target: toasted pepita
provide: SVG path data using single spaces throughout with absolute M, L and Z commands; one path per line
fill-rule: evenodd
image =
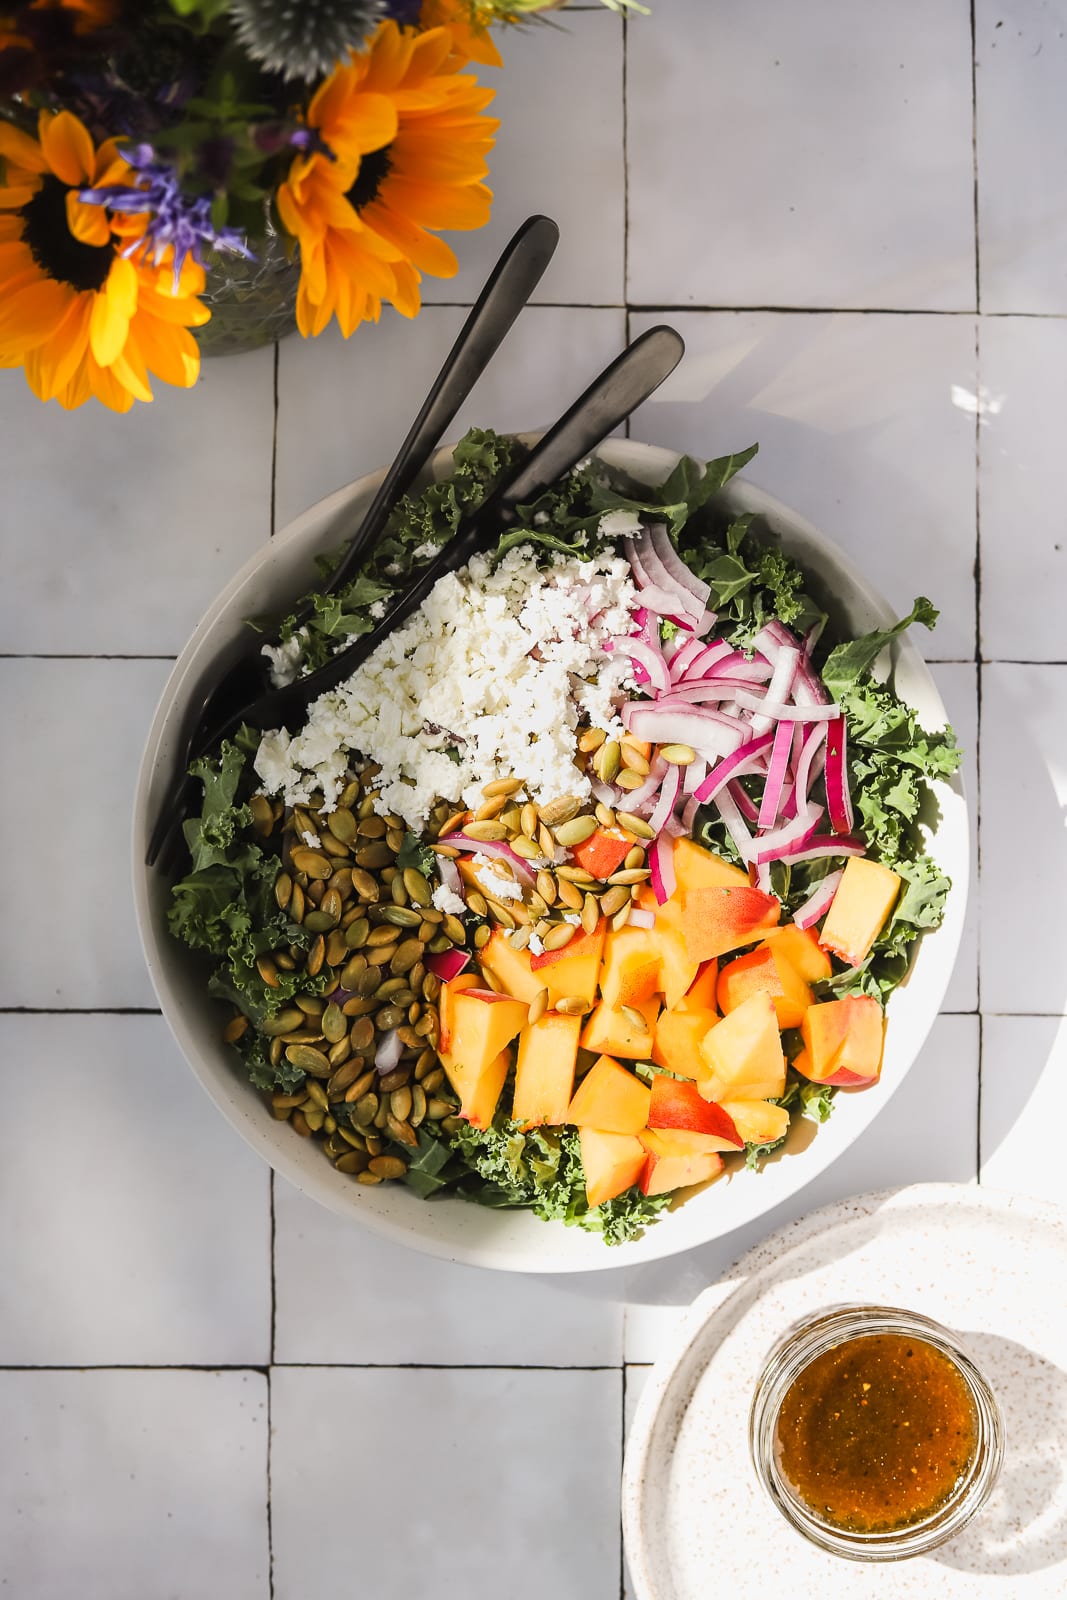
M 568 849 L 580 844 L 592 836 L 597 830 L 597 822 L 594 816 L 586 815 L 576 817 L 558 825 L 554 829 L 555 838 L 559 845 Z
M 617 822 L 623 829 L 638 838 L 652 839 L 655 833 L 645 820 L 629 812 L 617 811 Z
M 287 1047 L 285 1054 L 290 1063 L 299 1070 L 310 1074 L 314 1077 L 330 1078 L 332 1072 L 327 1057 L 319 1050 L 307 1044 L 294 1044 Z
M 563 948 L 573 937 L 576 931 L 575 925 L 567 922 L 562 922 L 553 925 L 546 933 L 542 942 L 546 950 L 555 950 Z
M 536 1023 L 545 1013 L 548 1006 L 549 996 L 547 988 L 543 988 L 538 991 L 530 1005 L 528 1016 L 528 1026 Z M 432 1092 L 432 1088 L 437 1088 L 437 1084 L 430 1085 L 427 1078 L 427 1092 Z
M 296 870 L 303 873 L 311 880 L 328 880 L 332 874 L 333 868 L 330 859 L 322 852 L 299 845 L 291 851 L 291 861 Z

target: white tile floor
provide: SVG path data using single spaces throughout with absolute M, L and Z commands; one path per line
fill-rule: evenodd
M 973 43 L 966 0 L 851 6 L 842 0 L 654 0 L 655 17 L 622 23 L 596 7 L 508 40 L 496 216 L 482 236 L 460 237 L 461 277 L 434 287 L 423 317 L 208 365 L 196 395 L 168 395 L 128 419 L 40 409 L 15 373 L 0 374 L 6 512 L 0 520 L 0 746 L 8 814 L 0 1007 L 4 1114 L 0 1140 L 0 1591 L 22 1600 L 329 1599 L 354 1589 L 413 1598 L 426 1550 L 447 1551 L 442 1594 L 608 1600 L 620 1592 L 617 1488 L 623 1413 L 680 1306 L 757 1236 L 809 1207 L 863 1188 L 935 1178 L 1024 1189 L 1067 1204 L 1067 1171 L 1053 1145 L 1065 1058 L 1067 718 L 1064 323 L 1067 1 L 977 0 Z M 926 647 L 967 751 L 980 878 L 946 1009 L 913 1076 L 848 1157 L 760 1225 L 687 1257 L 591 1283 L 510 1280 L 407 1256 L 349 1230 L 270 1176 L 217 1118 L 166 1038 L 136 943 L 128 892 L 128 818 L 139 747 L 172 657 L 210 596 L 271 530 L 314 499 L 388 457 L 497 249 L 523 215 L 540 207 L 564 223 L 564 242 L 540 295 L 462 419 L 532 427 L 549 418 L 632 333 L 660 318 L 682 329 L 690 354 L 671 385 L 633 423 L 634 435 L 710 453 L 760 439 L 751 475 L 838 538 L 898 604 L 928 592 L 944 613 Z

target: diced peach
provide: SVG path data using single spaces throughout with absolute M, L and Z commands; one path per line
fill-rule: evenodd
M 476 1071 L 458 1058 L 446 1064 L 446 1072 L 460 1100 L 460 1115 L 476 1127 L 485 1128 L 490 1127 L 510 1066 L 510 1051 L 504 1048 L 497 1056 Z
M 721 1102 L 729 1100 L 778 1098 L 784 1093 L 786 1069 L 774 1006 L 766 991 L 758 991 L 720 1020 L 705 1036 L 700 1048 L 709 1073 L 699 1082 L 700 1091 L 707 1099 Z
M 721 1109 L 731 1117 L 739 1135 L 745 1143 L 764 1144 L 774 1143 L 785 1135 L 789 1128 L 790 1116 L 785 1107 L 763 1100 L 735 1100 L 723 1102 Z
M 611 1057 L 601 1055 L 578 1085 L 564 1120 L 579 1127 L 589 1126 L 608 1132 L 637 1135 L 647 1124 L 651 1097 L 649 1088 Z
M 777 923 L 781 906 L 776 897 L 747 886 L 694 888 L 685 892 L 682 907 L 682 927 L 689 956 L 696 961 L 708 960 L 760 939 Z
M 812 991 L 774 942 L 767 942 L 756 949 L 732 960 L 721 969 L 718 981 L 718 1001 L 724 1014 L 733 1010 L 753 993 L 763 990 L 771 997 L 780 1029 L 800 1027 L 805 1011 L 813 1002 Z
M 592 935 L 579 929 L 567 944 L 558 950 L 546 951 L 531 957 L 531 969 L 548 992 L 550 1008 L 565 996 L 577 996 L 591 1004 L 596 995 L 606 934 L 606 920 L 602 918 Z
M 587 1201 L 590 1207 L 595 1207 L 623 1193 L 640 1181 L 647 1161 L 647 1152 L 637 1137 L 583 1127 L 579 1131 L 580 1152 L 585 1177 Z
M 684 1012 L 697 1011 L 717 1012 L 717 997 L 718 961 L 713 959 L 702 964 L 696 977 L 677 1005 L 677 1009 Z
M 528 1127 L 544 1124 L 557 1125 L 565 1123 L 572 1093 L 581 1023 L 581 1017 L 547 1011 L 535 1022 L 524 1027 L 519 1036 L 512 1114 L 515 1120 Z
M 719 1020 L 713 1011 L 664 1010 L 657 1021 L 656 1034 L 650 1060 L 685 1078 L 698 1078 L 706 1075 L 707 1070 L 701 1051 L 701 1043 L 711 1027 Z
M 812 1005 L 806 1014 L 802 1027 L 805 1048 L 793 1063 L 796 1069 L 811 1081 L 836 1086 L 865 1086 L 877 1080 L 880 1074 L 884 1036 L 884 1016 L 879 1002 L 871 996 L 848 996 L 838 1000 Z
M 673 854 L 673 863 L 679 895 L 693 889 L 718 887 L 747 886 L 749 881 L 745 872 L 686 836 L 676 838 Z
M 636 1005 L 651 998 L 660 988 L 660 943 L 654 931 L 628 926 L 607 934 L 600 978 L 601 991 L 604 1002 L 615 1010 L 624 1005 Z
M 684 937 L 679 927 L 662 924 L 657 920 L 656 935 L 660 952 L 660 985 L 668 1008 L 680 1005 L 694 982 L 699 971 L 699 965 L 689 954 Z
M 898 896 L 901 880 L 898 874 L 880 864 L 862 857 L 852 857 L 847 861 L 843 875 L 825 918 L 819 938 L 820 944 L 851 966 L 858 966 L 864 960 L 885 924 Z
M 477 973 L 467 971 L 442 984 L 439 1000 L 439 1040 L 438 1049 L 443 1058 L 451 1050 L 451 1038 L 453 1027 L 453 1002 L 456 995 L 467 989 L 479 987 L 480 981 Z
M 678 1129 L 654 1130 L 648 1129 L 639 1137 L 647 1153 L 647 1159 L 641 1179 L 643 1193 L 651 1196 L 702 1183 L 714 1177 L 721 1171 L 723 1163 L 709 1135 Z
M 515 1037 L 526 1022 L 529 1008 L 524 1002 L 487 990 L 469 989 L 455 995 L 453 1002 L 454 1023 L 451 1047 L 451 1056 L 476 1073 L 483 1071 Z
M 530 1004 L 544 986 L 543 982 L 532 972 L 529 950 L 517 950 L 509 942 L 503 928 L 496 927 L 484 947 L 477 955 L 478 963 L 496 978 L 506 994 Z
M 794 923 L 788 923 L 771 930 L 766 937 L 766 942 L 773 945 L 777 952 L 784 955 L 791 965 L 806 983 L 812 984 L 829 979 L 832 975 L 831 962 L 819 943 L 819 936 L 814 928 L 801 929 Z
M 622 1012 L 615 1010 L 603 1003 L 599 1004 L 588 1018 L 580 1039 L 580 1047 L 601 1054 L 638 1060 L 650 1059 L 654 1045 L 659 1003 L 654 998 L 631 1008 L 642 1015 L 646 1025 L 642 1030 Z
M 705 1100 L 693 1084 L 658 1074 L 652 1081 L 650 1103 L 647 1120 L 649 1127 L 655 1129 L 676 1128 L 700 1133 L 718 1141 L 712 1148 L 723 1149 L 739 1149 L 744 1141 L 728 1112 L 719 1104 Z
M 623 860 L 633 846 L 630 837 L 617 828 L 602 829 L 593 833 L 588 839 L 572 847 L 570 851 L 574 863 L 599 880 L 605 880 L 620 868 Z

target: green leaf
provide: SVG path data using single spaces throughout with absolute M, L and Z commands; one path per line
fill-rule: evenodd
M 413 868 L 432 882 L 436 872 L 436 857 L 432 849 L 426 845 L 411 831 L 407 830 L 404 835 L 403 842 L 397 854 L 396 863 L 402 872 L 405 868 Z
M 926 597 L 917 597 L 910 613 L 888 629 L 873 631 L 857 639 L 839 645 L 831 651 L 822 669 L 823 683 L 835 699 L 871 668 L 884 647 L 914 623 L 919 622 L 931 630 L 936 624 L 938 613 Z

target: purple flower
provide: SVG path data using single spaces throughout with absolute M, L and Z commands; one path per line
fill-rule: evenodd
M 402 25 L 414 25 L 418 22 L 421 10 L 421 0 L 389 0 L 386 9 L 386 14 L 391 17 Z
M 122 152 L 125 160 L 139 173 L 135 186 L 118 185 L 80 191 L 79 198 L 86 203 L 103 205 L 116 212 L 146 214 L 149 219 L 144 237 L 133 242 L 125 253 L 130 256 L 140 250 L 158 265 L 170 246 L 174 251 L 174 279 L 176 288 L 186 259 L 190 255 L 203 267 L 203 247 L 256 259 L 239 230 L 213 225 L 210 199 L 206 196 L 191 198 L 182 192 L 177 174 L 171 167 L 156 160 L 152 145 L 143 143 Z

